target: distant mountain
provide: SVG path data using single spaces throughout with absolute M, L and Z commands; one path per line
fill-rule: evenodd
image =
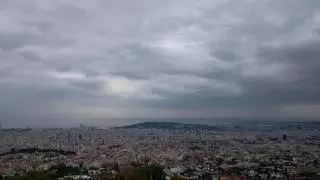
M 222 127 L 212 126 L 201 124 L 186 124 L 174 122 L 144 122 L 142 123 L 141 123 L 130 125 L 120 127 L 118 128 L 125 129 L 160 129 L 177 130 L 220 130 L 224 129 Z

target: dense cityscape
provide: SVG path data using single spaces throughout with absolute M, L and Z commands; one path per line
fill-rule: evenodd
M 2 129 L 0 141 L 0 173 L 2 177 L 22 176 L 32 171 L 45 171 L 55 166 L 62 164 L 67 167 L 81 168 L 86 171 L 66 175 L 61 178 L 82 179 L 99 179 L 101 174 L 112 177 L 126 169 L 136 167 L 142 167 L 154 165 L 162 168 L 167 179 L 177 176 L 187 179 L 297 179 L 310 179 L 320 177 L 320 124 L 316 122 L 298 123 L 253 124 L 245 125 L 212 126 L 161 122 L 153 122 L 115 128 L 103 128 L 81 126 L 76 128 L 26 129 Z

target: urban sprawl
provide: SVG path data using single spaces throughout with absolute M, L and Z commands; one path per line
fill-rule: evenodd
M 71 167 L 81 167 L 88 170 L 87 174 L 67 176 L 72 179 L 93 179 L 102 173 L 115 174 L 124 169 L 134 166 L 141 166 L 155 164 L 162 167 L 168 179 L 174 175 L 178 175 L 187 179 L 297 179 L 305 174 L 320 175 L 320 134 L 319 127 L 305 127 L 300 124 L 287 124 L 282 126 L 257 124 L 249 126 L 229 126 L 218 129 L 192 128 L 158 128 L 159 123 L 155 124 L 155 128 L 149 127 L 137 126 L 130 128 L 103 128 L 91 127 L 36 129 L 1 129 L 0 148 L 0 175 L 7 176 L 22 175 L 30 171 L 39 171 L 48 169 L 58 164 L 64 164 Z M 172 124 L 172 126 L 179 126 L 179 124 Z

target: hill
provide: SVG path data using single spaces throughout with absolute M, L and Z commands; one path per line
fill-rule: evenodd
M 144 122 L 142 123 L 141 123 L 130 125 L 120 127 L 118 128 L 125 129 L 159 129 L 176 130 L 222 130 L 222 128 L 220 127 L 207 125 L 201 124 L 186 124 L 174 122 Z

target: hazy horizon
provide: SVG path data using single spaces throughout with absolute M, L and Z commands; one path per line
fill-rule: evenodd
M 3 129 L 18 128 L 41 128 L 39 129 L 46 128 L 77 128 L 81 126 L 88 127 L 108 128 L 113 127 L 118 127 L 128 125 L 130 125 L 147 122 L 168 122 L 190 124 L 203 124 L 215 126 L 216 125 L 238 125 L 261 124 L 288 123 L 320 122 L 318 118 L 259 118 L 256 117 L 252 118 L 113 118 L 107 119 L 109 118 L 97 119 L 68 119 L 69 124 L 64 123 L 60 124 L 56 124 L 57 120 L 55 119 L 50 119 L 55 123 L 51 124 L 50 123 L 34 124 L 30 124 L 26 123 L 12 124 L 8 123 L 4 124 L 1 124 Z

